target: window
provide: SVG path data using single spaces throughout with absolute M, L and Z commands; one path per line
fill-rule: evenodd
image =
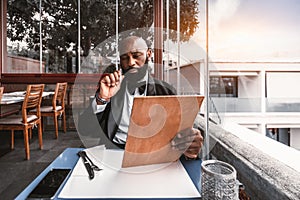
M 190 0 L 172 1 L 168 0 L 160 1 L 156 0 L 136 1 L 135 0 L 83 1 L 78 0 L 72 1 L 31 1 L 7 0 L 2 3 L 2 9 L 6 16 L 2 26 L 3 34 L 5 36 L 3 50 L 2 69 L 1 73 L 29 73 L 52 74 L 101 73 L 105 67 L 111 63 L 119 62 L 117 50 L 118 40 L 129 34 L 136 34 L 145 38 L 148 42 L 149 47 L 153 48 L 155 56 L 153 60 L 157 63 L 162 65 L 162 57 L 163 51 L 171 51 L 176 55 L 179 50 L 172 47 L 165 46 L 166 42 L 172 41 L 173 45 L 182 42 L 187 42 L 196 32 L 199 22 L 198 18 L 199 6 L 198 0 L 188 1 Z M 160 27 L 164 29 L 162 35 L 158 37 L 152 27 Z M 158 41 L 156 45 L 164 43 L 163 46 L 154 47 L 154 38 Z M 174 63 L 180 64 L 176 57 Z M 178 30 L 182 35 L 177 35 Z M 158 67 L 162 70 L 162 66 Z
M 238 88 L 237 81 L 237 77 L 210 77 L 210 96 L 215 97 L 238 97 L 237 88 Z
M 7 0 L 7 7 L 7 59 L 2 70 L 3 73 L 72 73 L 78 71 L 78 63 L 76 63 L 77 57 L 76 51 L 78 42 L 77 30 L 78 22 L 76 13 L 78 13 L 77 4 L 75 1 L 67 4 L 65 1 L 21 1 Z
M 266 136 L 275 140 L 286 145 L 290 146 L 290 128 L 267 128 L 266 132 Z
M 6 55 L 3 61 L 2 73 L 100 73 L 101 69 L 112 62 L 116 61 L 116 34 L 123 32 L 140 28 L 149 28 L 153 23 L 154 18 L 153 13 L 153 0 L 148 0 L 138 4 L 134 1 L 118 1 L 114 0 L 106 1 L 44 1 L 26 1 L 6 0 L 6 20 L 7 28 L 3 28 L 7 35 L 4 53 Z M 115 2 L 119 2 L 118 6 Z

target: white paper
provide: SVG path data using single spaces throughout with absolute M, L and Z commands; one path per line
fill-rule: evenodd
M 90 180 L 87 172 L 83 164 L 82 159 L 79 159 L 70 177 L 58 197 L 66 199 L 87 198 L 177 198 L 200 197 L 200 195 L 184 168 L 180 162 L 167 163 L 126 168 L 121 168 L 121 165 L 124 151 L 118 150 L 102 150 L 96 147 L 85 150 L 93 162 L 104 170 L 99 171 L 95 171 L 95 175 L 94 179 Z

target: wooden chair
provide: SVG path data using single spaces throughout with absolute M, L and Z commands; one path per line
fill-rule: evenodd
M 3 95 L 4 89 L 4 87 L 0 87 L 0 103 Z
M 41 106 L 41 116 L 44 117 L 49 117 L 49 116 L 54 118 L 55 134 L 56 140 L 58 137 L 58 116 L 62 116 L 63 120 L 63 130 L 66 134 L 66 124 L 65 107 L 65 103 L 64 101 L 66 93 L 67 87 L 67 82 L 62 82 L 64 83 L 57 83 L 56 85 L 55 92 L 52 99 L 52 106 Z M 35 110 L 31 111 L 34 112 L 35 112 Z
M 28 85 L 22 106 L 21 113 L 20 115 L 11 115 L 7 117 L 0 119 L 0 130 L 11 130 L 11 149 L 14 149 L 14 130 L 23 130 L 24 140 L 26 159 L 29 160 L 30 158 L 29 135 L 28 129 L 30 129 L 30 133 L 32 128 L 38 127 L 38 132 L 39 146 L 41 150 L 43 147 L 42 135 L 41 118 L 40 107 L 42 99 L 42 95 L 44 88 L 44 84 L 35 84 L 33 85 Z M 34 114 L 30 114 L 29 111 L 32 109 L 36 109 L 38 111 Z

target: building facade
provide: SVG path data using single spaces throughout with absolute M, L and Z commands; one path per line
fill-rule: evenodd
M 300 148 L 300 94 L 296 89 L 300 82 L 300 62 L 213 62 L 209 64 L 209 77 L 210 99 L 209 103 L 210 113 L 215 119 L 217 115 L 220 121 L 227 121 L 234 122 L 299 150 Z M 193 63 L 181 66 L 180 71 L 182 75 L 181 81 L 183 93 L 204 94 L 203 85 L 207 84 L 201 78 L 206 66 L 203 61 L 198 61 Z M 171 68 L 169 72 L 171 78 L 170 82 L 176 83 L 176 68 Z M 190 77 L 186 79 L 183 77 Z

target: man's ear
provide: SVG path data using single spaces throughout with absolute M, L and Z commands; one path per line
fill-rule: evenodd
M 147 54 L 147 58 L 149 62 L 152 56 L 152 50 L 149 48 L 148 47 Z

